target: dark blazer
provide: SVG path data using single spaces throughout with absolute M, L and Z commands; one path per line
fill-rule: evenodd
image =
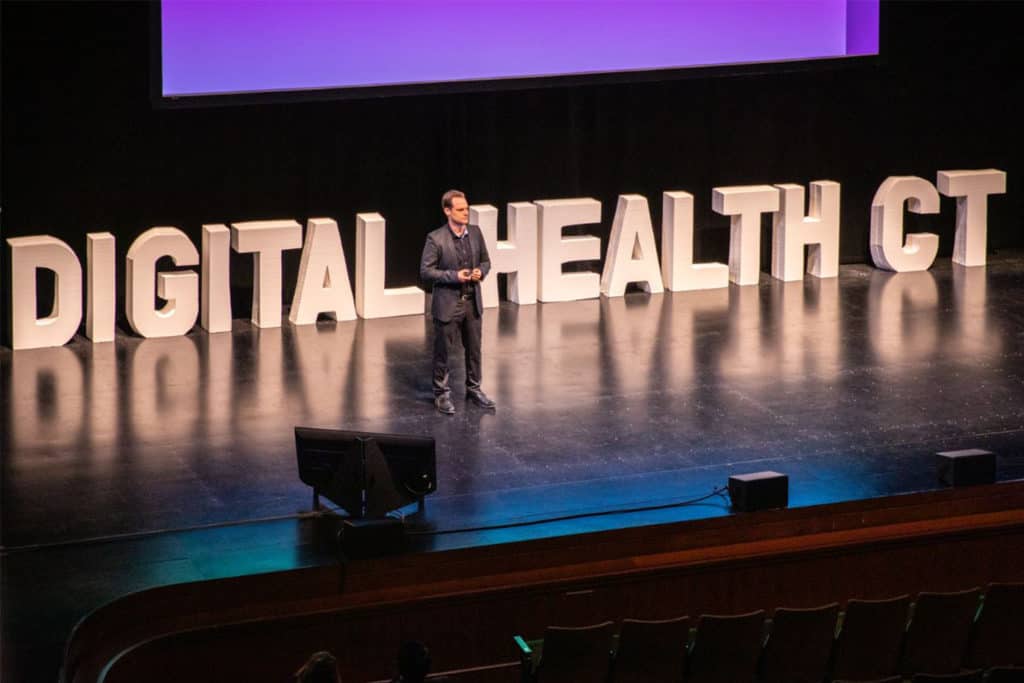
M 455 244 L 455 238 L 449 226 L 445 224 L 427 235 L 420 263 L 420 278 L 422 285 L 433 287 L 432 314 L 434 318 L 442 322 L 451 321 L 462 287 L 458 279 L 459 262 Z M 464 238 L 469 240 L 471 256 L 471 268 L 479 268 L 485 278 L 490 271 L 489 255 L 480 228 L 474 225 L 467 225 L 468 235 Z M 483 303 L 479 283 L 471 282 L 476 310 L 479 316 L 483 311 Z

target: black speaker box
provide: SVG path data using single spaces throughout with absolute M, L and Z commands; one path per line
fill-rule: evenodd
M 788 504 L 788 476 L 772 471 L 765 471 L 747 474 L 730 476 L 728 482 L 729 493 L 733 508 L 738 511 L 745 512 L 769 509 L 785 508 Z
M 996 478 L 996 466 L 994 453 L 979 449 L 968 449 L 955 451 L 940 452 L 936 454 L 937 469 L 938 479 L 947 486 L 965 486 L 994 483 Z

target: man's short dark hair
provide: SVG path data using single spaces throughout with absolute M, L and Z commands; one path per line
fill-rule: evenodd
M 442 195 L 442 208 L 452 208 L 453 204 L 453 199 L 457 197 L 461 197 L 465 199 L 466 196 L 461 190 L 451 189 Z
M 329 651 L 320 651 L 313 654 L 295 674 L 296 683 L 339 683 L 341 679 L 337 667 L 337 660 Z
M 417 641 L 408 641 L 401 644 L 398 655 L 398 665 L 400 677 L 403 682 L 416 683 L 423 681 L 430 672 L 431 660 L 429 650 L 424 643 Z

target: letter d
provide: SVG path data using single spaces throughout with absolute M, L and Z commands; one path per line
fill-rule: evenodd
M 82 269 L 78 258 L 66 243 L 54 236 L 41 235 L 7 239 L 11 249 L 12 274 L 11 289 L 12 333 L 12 348 L 16 350 L 57 346 L 61 346 L 72 338 L 80 325 L 82 317 Z M 36 318 L 37 299 L 36 269 L 47 269 L 55 273 L 54 303 L 50 314 L 42 318 Z

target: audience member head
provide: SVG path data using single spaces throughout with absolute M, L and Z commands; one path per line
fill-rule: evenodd
M 338 670 L 336 658 L 328 651 L 319 651 L 312 655 L 295 674 L 296 683 L 341 683 L 341 678 Z
M 398 657 L 399 680 L 403 683 L 422 683 L 430 672 L 431 664 L 429 649 L 422 642 L 414 641 L 407 641 L 400 646 Z

